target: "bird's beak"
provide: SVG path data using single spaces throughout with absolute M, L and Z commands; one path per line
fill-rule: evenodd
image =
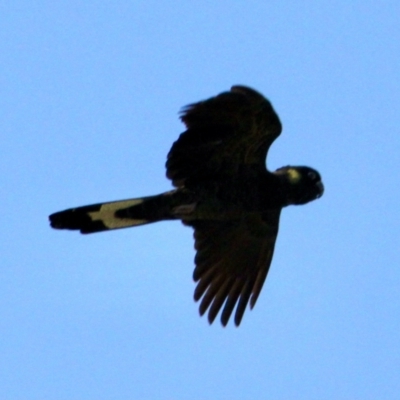
M 319 197 L 321 197 L 323 195 L 324 191 L 324 186 L 322 182 L 320 181 L 316 183 L 316 185 L 319 191 L 318 196 Z

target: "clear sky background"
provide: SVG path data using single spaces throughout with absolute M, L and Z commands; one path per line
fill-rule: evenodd
M 399 250 L 400 2 L 396 1 L 177 1 L 13 1 L 0 3 L 0 176 L 2 221 L 0 231 L 0 399 L 58 399 L 398 399 L 400 395 L 400 259 Z M 272 267 L 256 308 L 246 312 L 241 328 L 208 325 L 206 318 L 200 318 L 193 297 L 192 271 L 194 254 L 192 231 L 177 222 L 165 222 L 137 228 L 84 236 L 77 233 L 50 229 L 46 218 L 50 213 L 74 206 L 160 193 L 171 188 L 163 169 L 167 152 L 184 127 L 177 118 L 180 107 L 229 89 L 232 84 L 246 84 L 264 93 L 272 102 L 283 123 L 283 135 L 272 145 L 267 164 L 272 170 L 287 164 L 306 164 L 320 170 L 326 187 L 323 198 L 306 206 L 284 209 Z

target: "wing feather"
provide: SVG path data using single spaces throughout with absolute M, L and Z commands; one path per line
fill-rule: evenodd
M 189 186 L 197 182 L 211 177 L 233 175 L 244 165 L 255 165 L 265 169 L 265 160 L 269 148 L 272 143 L 279 135 L 282 129 L 280 121 L 270 102 L 259 93 L 252 89 L 242 86 L 233 86 L 229 92 L 225 92 L 204 101 L 189 105 L 182 110 L 181 118 L 187 128 L 173 145 L 168 155 L 166 164 L 167 176 L 176 187 Z
M 222 308 L 221 322 L 225 327 L 236 305 L 235 324 L 239 325 L 249 302 L 252 309 L 260 293 L 268 272 L 271 262 L 279 224 L 280 208 L 263 214 L 253 214 L 247 218 L 243 218 L 239 221 L 195 221 L 191 224 L 194 228 L 195 246 L 197 253 L 195 259 L 196 266 L 192 277 L 198 283 L 193 297 L 197 301 L 201 299 L 199 310 L 201 315 L 208 311 L 208 319 L 211 324 Z

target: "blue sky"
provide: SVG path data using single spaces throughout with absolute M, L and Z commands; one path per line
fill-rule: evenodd
M 0 4 L 0 104 L 2 217 L 0 247 L 3 261 L 0 271 L 0 399 L 23 399 L 397 399 L 400 391 L 400 317 L 399 194 L 400 59 L 399 2 L 345 1 L 200 1 L 29 2 L 17 0 Z M 69 207 L 159 193 L 171 188 L 163 170 L 167 152 L 183 128 L 177 117 L 180 107 L 229 89 L 234 83 L 254 87 L 270 98 L 285 128 L 269 152 L 268 165 L 272 170 L 286 164 L 307 164 L 321 171 L 326 188 L 323 198 L 306 206 L 286 208 L 283 213 L 272 267 L 255 310 L 246 313 L 239 330 L 231 324 L 225 329 L 198 316 L 192 279 L 194 251 L 191 230 L 174 221 L 87 236 L 49 229 L 47 215 Z

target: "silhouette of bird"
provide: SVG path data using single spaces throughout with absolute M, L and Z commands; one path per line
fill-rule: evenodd
M 78 230 L 85 234 L 146 224 L 164 220 L 181 220 L 183 224 L 193 227 L 196 253 L 193 278 L 197 285 L 193 296 L 196 301 L 201 300 L 199 310 L 202 316 L 208 309 L 208 320 L 211 325 L 221 309 L 221 324 L 226 326 L 235 307 L 234 325 L 239 326 L 248 303 L 253 308 L 260 293 L 271 263 L 278 230 L 281 210 L 284 206 L 305 204 L 322 196 L 324 189 L 320 174 L 314 169 L 303 166 L 286 166 L 271 172 L 266 169 L 265 162 L 268 150 L 282 130 L 281 123 L 270 102 L 258 92 L 245 86 L 234 86 L 229 90 L 207 100 L 186 106 L 181 113 L 181 119 L 187 128 L 173 145 L 168 155 L 166 164 L 167 176 L 172 182 L 174 190 L 154 196 L 102 203 L 69 209 L 49 215 L 52 228 Z

